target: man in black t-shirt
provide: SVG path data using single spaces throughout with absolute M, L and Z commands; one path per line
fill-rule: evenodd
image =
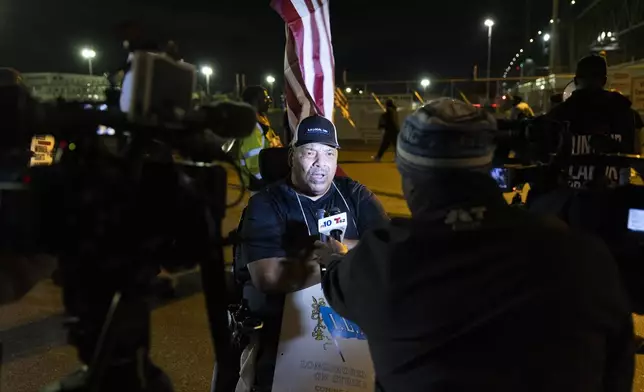
M 366 231 L 387 224 L 388 219 L 381 204 L 366 187 L 348 178 L 334 178 L 336 172 L 339 146 L 335 126 L 322 116 L 313 116 L 303 120 L 297 127 L 290 154 L 291 177 L 269 186 L 251 198 L 247 207 L 242 226 L 242 246 L 239 258 L 237 275 L 244 281 L 243 297 L 247 300 L 251 311 L 263 320 L 264 326 L 259 335 L 259 354 L 255 365 L 257 386 L 266 389 L 271 387 L 282 319 L 284 295 L 309 287 L 320 282 L 320 268 L 312 251 L 315 240 L 319 238 L 316 214 L 318 210 L 330 211 L 333 207 L 347 213 L 347 226 L 344 243 L 347 248 L 353 248 Z

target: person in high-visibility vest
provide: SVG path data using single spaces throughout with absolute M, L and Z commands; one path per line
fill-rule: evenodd
M 259 154 L 262 149 L 274 147 L 283 147 L 279 137 L 271 127 L 268 119 L 266 115 L 272 101 L 266 89 L 260 86 L 252 86 L 245 89 L 242 95 L 243 101 L 251 105 L 256 109 L 258 122 L 253 132 L 239 143 L 238 159 L 242 173 L 242 179 L 246 187 L 252 191 L 257 191 L 262 185 L 262 177 L 259 168 Z

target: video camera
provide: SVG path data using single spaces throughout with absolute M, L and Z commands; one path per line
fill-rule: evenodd
M 644 313 L 644 290 L 640 289 L 644 270 L 641 263 L 644 256 L 644 187 L 623 181 L 619 174 L 635 172 L 644 164 L 644 159 L 638 155 L 621 154 L 619 142 L 606 135 L 573 135 L 569 132 L 568 125 L 550 120 L 546 116 L 516 121 L 499 121 L 499 131 L 496 136 L 497 148 L 491 174 L 503 191 L 509 192 L 526 184 L 531 186 L 524 206 L 538 214 L 555 214 L 571 226 L 584 229 L 599 236 L 606 242 L 617 261 L 624 276 L 635 312 Z M 590 179 L 579 187 L 580 180 L 573 175 L 585 171 Z
M 69 316 L 69 340 L 78 350 L 80 360 L 88 367 L 49 387 L 46 391 L 172 391 L 169 378 L 149 360 L 150 286 L 162 266 L 170 270 L 199 266 L 217 362 L 213 391 L 233 390 L 237 377 L 236 360 L 231 353 L 227 314 L 227 298 L 221 225 L 227 206 L 227 173 L 220 163 L 236 164 L 222 149 L 230 140 L 248 136 L 256 125 L 255 110 L 246 104 L 225 103 L 193 110 L 192 99 L 196 75 L 194 67 L 161 54 L 141 52 L 134 54 L 129 74 L 130 82 L 120 93 L 115 85 L 106 92 L 108 102 L 96 104 L 73 102 L 40 103 L 29 94 L 16 70 L 0 69 L 0 105 L 3 115 L 0 134 L 0 170 L 6 178 L 20 185 L 16 190 L 34 197 L 32 212 L 36 211 L 37 242 L 39 249 L 13 250 L 23 252 L 45 252 L 58 256 L 63 288 L 64 305 Z M 126 112 L 121 111 L 124 96 L 128 102 Z

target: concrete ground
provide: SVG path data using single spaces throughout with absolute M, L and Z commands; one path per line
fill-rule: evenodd
M 66 344 L 64 331 L 62 327 L 62 307 L 60 290 L 50 281 L 44 281 L 20 301 L 0 308 L 0 337 L 4 350 L 0 382 L 0 392 L 32 392 L 74 370 L 78 365 L 73 348 Z M 208 391 L 214 356 L 209 336 L 203 294 L 198 293 L 183 296 L 156 309 L 152 315 L 152 359 L 169 374 L 177 392 Z M 342 150 L 340 157 L 343 169 L 352 177 L 366 185 L 375 192 L 390 214 L 403 216 L 409 213 L 401 194 L 400 180 L 392 160 L 392 154 L 387 154 L 382 163 L 371 163 L 370 156 L 374 153 L 364 146 L 354 146 L 351 151 Z M 230 210 L 224 222 L 224 233 L 237 227 L 241 206 Z M 644 392 L 644 358 L 638 357 L 638 370 L 633 391 Z M 644 334 L 644 318 L 635 318 L 640 334 Z M 229 194 L 231 199 L 238 195 L 235 187 L 231 186 Z M 230 250 L 226 254 L 230 261 Z

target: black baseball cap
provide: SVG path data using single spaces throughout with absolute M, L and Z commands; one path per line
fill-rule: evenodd
M 325 117 L 318 115 L 314 115 L 304 119 L 298 124 L 292 144 L 297 147 L 311 143 L 318 143 L 327 145 L 336 148 L 336 149 L 340 147 L 338 142 L 337 131 L 333 123 Z
M 578 62 L 575 76 L 578 78 L 603 78 L 607 76 L 607 66 L 606 61 L 603 57 L 596 55 L 590 55 L 583 58 Z

